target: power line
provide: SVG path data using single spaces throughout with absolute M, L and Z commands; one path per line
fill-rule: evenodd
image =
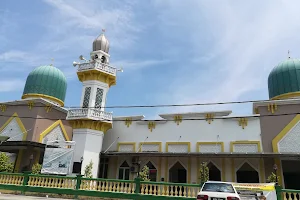
M 182 107 L 201 106 L 222 105 L 231 104 L 237 104 L 254 103 L 265 102 L 284 101 L 282 100 L 249 100 L 245 101 L 238 101 L 222 102 L 206 103 L 202 103 L 184 104 L 165 104 L 147 105 L 124 105 L 110 106 L 106 106 L 100 108 L 146 108 L 165 107 Z M 83 107 L 75 106 L 64 106 L 64 108 L 81 108 Z M 12 105 L 15 106 L 28 106 L 28 104 L 18 104 L 16 105 Z M 37 105 L 32 107 L 50 107 L 48 106 L 42 105 L 42 106 Z M 84 107 L 87 108 L 97 108 L 95 107 Z M 54 106 L 52 107 L 60 107 L 58 106 L 52 105 Z M 6 103 L 11 103 L 9 102 L 8 102 Z M 1 104 L 6 104 L 4 103 L 3 103 Z
M 300 113 L 286 113 L 282 114 L 277 114 L 263 115 L 259 115 L 241 116 L 223 117 L 199 118 L 195 118 L 181 119 L 181 121 L 193 121 L 212 120 L 216 120 L 221 119 L 225 120 L 230 119 L 251 118 L 256 118 L 271 117 L 286 116 L 291 115 L 295 115 L 300 114 Z M 0 117 L 5 117 L 9 118 L 11 117 L 15 118 L 28 119 L 33 119 L 38 120 L 42 119 L 53 120 L 72 121 L 64 118 L 55 118 L 39 117 L 19 116 L 0 115 Z M 133 119 L 130 121 L 134 121 L 139 122 L 139 121 L 144 122 L 148 122 L 146 121 L 153 122 L 158 122 L 163 121 L 161 122 L 172 121 L 177 121 L 174 119 L 164 119 L 150 120 L 136 119 L 138 120 Z M 128 120 L 124 119 L 114 119 L 112 120 L 96 120 L 98 121 L 102 121 L 111 122 L 120 121 L 124 122 Z M 82 121 L 90 121 L 92 120 L 86 119 L 80 119 Z M 79 119 L 74 119 L 74 120 L 78 120 Z M 130 118 L 130 116 L 127 117 Z

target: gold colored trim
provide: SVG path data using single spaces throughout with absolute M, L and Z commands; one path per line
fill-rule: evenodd
M 239 126 L 243 127 L 241 128 L 244 129 L 248 124 L 248 119 L 246 118 L 239 118 L 238 122 Z
M 54 102 L 58 103 L 60 106 L 64 106 L 64 102 L 62 100 L 58 99 L 58 98 L 43 94 L 34 93 L 30 93 L 28 94 L 24 94 L 22 97 L 22 99 L 31 98 L 42 98 L 47 99 Z
M 268 106 L 267 110 L 273 114 L 275 113 L 275 110 L 276 112 L 278 108 L 276 103 L 269 103 Z
M 0 104 L 0 110 L 3 112 L 5 112 L 7 108 L 8 107 L 4 104 Z
M 120 146 L 123 145 L 132 145 L 133 147 L 133 151 L 136 152 L 136 142 L 118 142 L 117 146 L 117 150 L 119 153 L 120 149 Z
M 155 130 L 156 124 L 155 122 L 149 122 L 148 124 L 148 128 L 150 131 L 151 133 L 153 130 L 154 128 Z
M 168 150 L 168 145 L 188 145 L 188 152 L 190 152 L 190 142 L 166 142 L 166 152 L 170 152 Z
M 275 96 L 276 97 L 271 98 L 271 100 L 276 100 L 289 99 L 293 98 L 298 97 L 300 96 L 300 92 L 289 92 L 291 93 L 287 93 Z
M 285 126 L 281 131 L 272 141 L 273 152 L 275 153 L 279 153 L 278 143 L 283 139 L 300 120 L 300 114 L 297 114 L 290 122 L 290 123 Z M 277 172 L 279 175 L 280 176 L 279 183 L 281 185 L 283 184 L 282 180 L 283 180 L 282 174 L 281 163 L 280 159 L 275 159 L 275 163 L 277 164 L 278 168 Z
M 108 132 L 106 131 L 112 128 L 112 123 L 101 121 L 97 121 L 84 119 L 82 120 L 70 120 L 69 122 L 71 125 L 73 129 L 90 129 L 94 130 L 101 131 L 104 133 Z
M 159 159 L 158 163 L 159 161 L 158 166 L 158 170 L 157 177 L 158 175 L 157 179 L 157 182 L 161 182 L 161 169 L 162 161 L 162 157 L 159 157 Z
M 225 183 L 226 179 L 226 162 L 224 158 L 222 158 L 222 181 L 224 181 Z
M 113 85 L 116 85 L 116 77 L 106 73 L 96 70 L 87 70 L 89 71 L 85 71 L 77 72 L 78 78 L 81 82 L 91 80 L 95 80 L 106 83 L 110 86 L 109 87 Z
M 259 167 L 260 173 L 261 178 L 260 176 L 260 182 L 263 183 L 265 183 L 265 170 L 263 169 L 265 169 L 264 165 L 264 161 L 261 157 L 260 162 L 260 167 L 259 165 L 260 169 Z
M 159 145 L 159 152 L 162 152 L 162 143 L 160 142 L 140 142 L 139 145 L 139 152 L 142 152 L 142 145 Z
M 255 108 L 254 110 L 255 114 L 259 114 L 259 108 Z
M 187 169 L 188 167 L 187 173 L 187 177 L 188 175 L 187 179 L 187 183 L 191 183 L 191 157 L 189 157 L 188 160 L 188 164 Z
M 232 182 L 236 182 L 236 178 L 235 165 L 234 158 L 232 158 L 232 163 L 231 161 L 232 167 L 231 165 L 232 169 L 231 167 L 232 171 Z
M 234 152 L 234 148 L 233 150 L 235 144 L 256 144 L 258 149 L 258 153 L 259 152 L 263 151 L 261 149 L 261 145 L 260 141 L 233 141 L 231 142 L 230 143 L 230 152 Z
M 221 152 L 224 152 L 224 142 L 197 142 L 196 146 L 197 144 L 197 152 L 200 152 L 200 145 L 221 145 Z
M 28 105 L 29 110 L 31 110 L 34 106 L 34 101 L 28 101 L 27 105 Z
M 49 134 L 52 130 L 58 126 L 60 126 L 66 141 L 70 141 L 70 140 L 67 133 L 61 120 L 58 120 L 50 126 L 40 134 L 39 141 L 41 144 L 42 142 L 44 137 Z
M 168 157 L 165 157 L 165 182 L 168 182 L 169 180 L 169 174 L 168 171 L 169 173 L 168 161 Z
M 23 155 L 23 151 L 25 150 L 22 149 L 20 150 L 19 151 L 17 156 L 17 160 L 16 160 L 14 172 L 16 173 L 19 172 L 20 167 L 22 160 L 23 156 L 21 155 Z
M 174 121 L 178 126 L 182 121 L 182 116 L 181 115 L 177 115 L 175 116 L 174 117 Z
M 213 119 L 215 115 L 214 113 L 207 113 L 205 116 L 206 120 L 210 125 L 211 123 L 214 119 Z
M 221 152 L 224 152 L 224 142 L 197 142 L 197 149 L 196 147 L 197 152 L 200 152 L 200 145 L 221 145 Z M 226 168 L 226 164 L 224 159 L 222 159 L 222 166 L 221 166 L 222 168 L 221 173 L 222 181 L 225 181 Z M 197 158 L 197 180 L 199 180 L 200 174 L 200 160 L 201 159 Z
M 52 104 L 48 103 L 47 105 L 46 103 L 45 109 L 47 113 L 51 111 L 52 109 Z
M 132 123 L 132 118 L 126 118 L 125 120 L 125 124 L 127 127 L 128 128 Z
M 262 152 L 261 145 L 260 141 L 235 141 L 230 143 L 230 152 L 234 152 L 234 145 L 237 144 L 256 144 L 258 149 L 258 152 Z M 232 181 L 236 181 L 236 170 L 234 162 L 234 159 L 232 159 Z M 260 176 L 264 175 L 260 173 L 261 171 L 260 172 L 260 167 L 258 167 L 259 179 L 262 180 L 262 177 Z M 246 160 L 246 162 L 250 164 L 250 162 Z
M 17 113 L 15 112 L 4 124 L 0 129 L 0 135 L 1 133 L 11 121 L 15 118 L 17 123 L 21 130 L 23 135 L 23 141 L 26 140 L 27 136 L 27 131 L 20 118 L 19 118 Z

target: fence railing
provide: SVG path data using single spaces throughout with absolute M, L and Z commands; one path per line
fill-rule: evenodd
M 27 173 L 22 174 L 10 173 L 0 173 L 0 189 L 9 190 L 20 191 L 24 194 L 27 192 L 50 193 L 59 194 L 73 195 L 77 198 L 79 196 L 92 196 L 125 199 L 161 199 L 165 198 L 180 199 L 195 199 L 200 189 L 200 185 L 196 184 L 184 184 L 160 182 L 145 182 L 138 178 L 134 180 L 124 180 L 89 178 L 83 178 L 80 174 L 75 177 L 44 175 L 39 175 Z
M 299 200 L 300 198 L 300 190 L 283 189 L 282 190 L 281 186 L 276 186 L 277 200 Z

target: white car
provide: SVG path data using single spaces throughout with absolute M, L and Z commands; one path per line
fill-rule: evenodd
M 239 200 L 241 199 L 238 193 L 235 189 L 231 183 L 215 181 L 209 181 L 204 183 L 200 191 L 197 196 L 197 200 Z

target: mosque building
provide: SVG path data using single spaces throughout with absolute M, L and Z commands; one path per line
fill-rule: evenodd
M 0 108 L 2 115 L 0 119 L 0 136 L 9 136 L 8 141 L 0 143 L 0 151 L 9 153 L 14 164 L 14 172 L 28 171 L 34 163 L 42 163 L 47 141 L 76 141 L 73 160 L 74 164 L 74 173 L 79 172 L 83 173 L 84 168 L 92 161 L 93 168 L 92 173 L 94 178 L 127 179 L 134 179 L 138 171 L 145 165 L 149 167 L 151 181 L 161 181 L 183 183 L 199 183 L 199 170 L 202 162 L 207 162 L 210 172 L 210 180 L 241 182 L 266 182 L 269 175 L 274 171 L 279 177 L 279 183 L 288 188 L 300 189 L 296 182 L 300 177 L 300 163 L 299 159 L 300 147 L 300 59 L 289 58 L 276 66 L 271 72 L 268 79 L 270 101 L 254 102 L 252 115 L 232 117 L 230 110 L 219 111 L 160 114 L 161 120 L 144 120 L 144 116 L 112 116 L 112 113 L 105 111 L 106 96 L 110 88 L 116 84 L 118 69 L 110 65 L 109 42 L 103 33 L 94 40 L 90 60 L 86 60 L 81 56 L 82 63 L 72 63 L 77 69 L 78 80 L 82 83 L 82 92 L 80 105 L 76 108 L 66 109 L 64 105 L 67 87 L 67 81 L 65 75 L 53 65 L 41 66 L 35 69 L 28 75 L 21 100 L 0 103 Z

